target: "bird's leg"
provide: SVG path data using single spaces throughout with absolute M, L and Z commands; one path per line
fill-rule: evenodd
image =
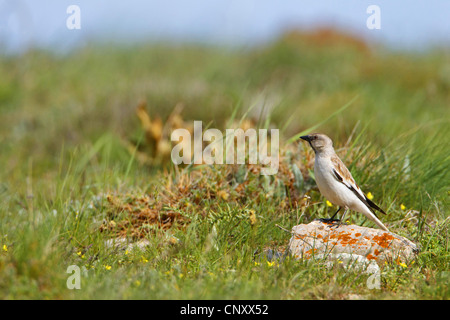
M 345 216 L 348 210 L 349 209 L 345 209 L 343 214 L 340 220 L 338 220 L 338 221 L 335 225 L 337 229 L 343 222 L 343 220 L 345 224 Z
M 341 209 L 341 207 L 338 208 L 338 209 L 331 218 L 324 218 L 318 219 L 322 222 L 325 223 L 333 223 L 339 221 L 338 219 L 334 219 L 334 218 L 338 213 Z
M 338 209 L 330 219 L 330 220 L 334 220 L 333 219 L 338 213 L 341 209 L 341 207 L 338 208 Z

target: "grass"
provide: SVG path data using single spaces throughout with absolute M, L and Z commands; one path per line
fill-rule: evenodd
M 98 46 L 87 47 L 64 57 L 41 51 L 31 51 L 21 56 L 0 58 L 0 281 L 0 297 L 7 299 L 406 299 L 449 299 L 448 196 L 450 79 L 445 71 L 450 62 L 448 50 L 432 50 L 421 54 L 392 52 L 367 47 L 356 39 L 349 42 L 336 33 L 332 48 L 321 46 L 318 37 L 292 33 L 265 47 L 242 50 L 210 47 L 153 45 L 121 48 Z M 288 258 L 282 262 L 267 262 L 262 253 L 264 249 L 285 247 L 290 235 L 276 226 L 291 227 L 332 213 L 315 187 L 312 172 L 313 151 L 289 138 L 312 127 L 331 136 L 340 155 L 364 191 L 373 193 L 375 202 L 389 212 L 382 218 L 391 230 L 418 243 L 422 251 L 410 266 L 391 265 L 382 267 L 381 289 L 368 289 L 366 275 Z M 281 163 L 277 176 L 262 177 L 257 166 L 190 166 L 176 169 L 167 159 L 167 149 L 163 147 L 176 123 L 188 126 L 199 119 L 210 127 L 224 129 L 231 125 L 280 128 Z M 107 241 L 120 235 L 150 244 L 142 250 L 109 246 Z M 67 267 L 76 264 L 82 271 L 80 291 L 67 289 Z M 142 101 L 153 127 L 162 126 L 160 131 L 152 133 L 144 128 L 145 113 L 136 114 L 136 107 Z M 359 215 L 348 216 L 352 223 L 372 226 Z

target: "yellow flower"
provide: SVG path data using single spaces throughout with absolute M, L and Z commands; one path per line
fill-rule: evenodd
M 146 263 L 149 261 L 144 257 L 142 257 L 141 260 L 142 262 Z
M 250 211 L 250 218 L 249 216 L 250 222 L 251 225 L 255 225 L 257 222 L 257 218 L 254 210 L 250 210 L 249 213 Z
M 221 190 L 217 192 L 217 196 L 218 196 L 224 200 L 226 201 L 227 199 L 228 201 L 229 195 L 226 191 L 222 190 Z
M 372 193 L 370 192 L 368 192 L 367 197 L 369 200 L 372 200 L 374 197 Z
M 271 267 L 275 265 L 275 261 L 270 262 L 268 261 L 267 260 L 267 264 L 270 268 Z
M 402 262 L 398 264 L 404 268 L 408 267 L 407 266 L 405 263 Z
M 406 208 L 407 207 L 403 204 L 401 204 L 400 207 L 400 209 L 404 211 Z
M 327 200 L 326 203 L 328 207 L 332 207 L 334 205 L 332 203 Z
M 141 284 L 142 283 L 138 280 L 137 280 L 134 282 L 135 286 L 139 287 Z
M 107 270 L 111 270 L 112 267 L 109 265 L 105 265 L 105 269 Z
M 6 252 L 8 251 L 8 248 L 6 244 L 4 244 L 2 248 L 3 251 Z
M 260 263 L 255 261 L 254 264 L 256 266 L 260 265 Z

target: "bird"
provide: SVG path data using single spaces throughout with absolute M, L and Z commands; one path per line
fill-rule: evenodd
M 363 214 L 384 231 L 389 231 L 387 227 L 381 222 L 375 212 L 375 210 L 380 212 L 386 214 L 383 210 L 367 197 L 356 183 L 350 172 L 335 152 L 332 141 L 327 135 L 319 133 L 315 133 L 299 137 L 303 140 L 307 141 L 315 153 L 314 172 L 316 183 L 321 194 L 330 202 L 338 207 L 336 213 L 329 219 L 319 219 L 324 222 L 337 222 L 337 227 L 339 227 L 344 219 L 348 210 L 356 211 Z M 341 220 L 334 220 L 334 218 L 341 209 L 345 209 Z

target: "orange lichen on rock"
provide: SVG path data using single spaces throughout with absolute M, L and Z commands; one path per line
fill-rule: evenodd
M 394 238 L 395 237 L 386 232 L 385 232 L 381 235 L 382 236 L 376 235 L 371 239 L 374 241 L 381 247 L 386 248 L 391 244 Z
M 370 260 L 374 260 L 377 258 L 371 254 L 369 254 L 365 257 Z
M 347 245 L 352 238 L 350 234 L 351 233 L 341 232 L 338 235 L 338 239 L 343 246 Z
M 319 250 L 317 249 L 313 248 L 315 249 L 311 249 L 305 252 L 305 254 L 310 255 L 317 252 Z

